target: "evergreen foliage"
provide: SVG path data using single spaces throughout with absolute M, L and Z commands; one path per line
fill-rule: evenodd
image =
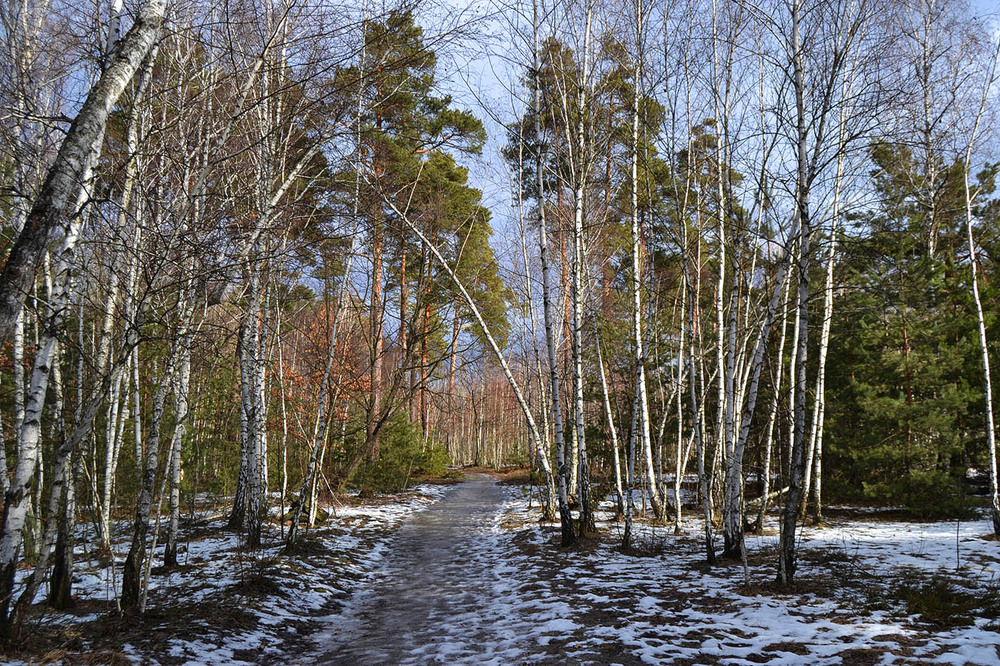
M 903 505 L 924 516 L 953 515 L 967 507 L 963 485 L 967 469 L 985 467 L 982 387 L 969 275 L 963 250 L 964 198 L 961 163 L 951 163 L 931 200 L 920 197 L 927 189 L 920 167 L 906 146 L 879 144 L 872 148 L 878 207 L 855 220 L 856 235 L 844 240 L 845 255 L 840 266 L 840 306 L 835 310 L 829 367 L 829 463 L 831 490 L 844 496 Z M 994 174 L 984 171 L 978 186 L 984 192 L 992 191 Z M 932 234 L 938 235 L 933 255 L 928 241 Z

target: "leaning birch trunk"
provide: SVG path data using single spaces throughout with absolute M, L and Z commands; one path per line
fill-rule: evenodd
M 48 295 L 48 313 L 37 348 L 18 441 L 17 461 L 10 486 L 5 496 L 0 537 L 0 643 L 7 643 L 15 637 L 20 624 L 11 618 L 10 607 L 14 590 L 17 561 L 24 537 L 25 524 L 32 501 L 32 484 L 37 483 L 40 492 L 41 484 L 36 475 L 41 459 L 41 419 L 45 404 L 47 389 L 54 365 L 58 363 L 58 339 L 69 303 L 72 275 L 77 260 L 75 249 L 82 230 L 84 203 L 90 199 L 89 187 L 97 155 L 86 155 L 86 163 L 79 175 L 82 177 L 68 219 L 59 219 L 64 235 L 57 254 Z M 38 501 L 38 510 L 43 509 Z
M 53 480 L 48 503 L 45 528 L 39 543 L 38 558 L 32 575 L 18 599 L 13 612 L 14 624 L 13 639 L 17 639 L 26 612 L 32 603 L 45 575 L 49 569 L 49 561 L 55 541 L 66 532 L 63 523 L 63 494 L 72 490 L 71 465 L 67 465 L 67 459 L 72 456 L 75 440 L 71 442 L 65 437 L 56 454 L 53 466 Z M 67 608 L 70 602 L 69 595 L 71 580 L 67 575 L 71 566 L 71 562 L 62 567 L 57 565 L 49 581 L 50 587 L 49 601 L 55 608 Z
M 25 406 L 24 417 L 18 441 L 18 456 L 10 487 L 5 497 L 3 516 L 3 529 L 0 535 L 0 574 L 0 641 L 7 643 L 15 637 L 9 611 L 15 585 L 15 573 L 31 496 L 31 488 L 35 475 L 41 436 L 41 417 L 52 364 L 55 360 L 56 339 L 54 335 L 46 335 L 36 353 Z
M 998 42 L 983 89 L 980 105 L 966 150 L 963 173 L 966 230 L 974 304 L 976 308 L 977 324 L 984 379 L 984 393 L 986 409 L 986 431 L 990 479 L 990 490 L 991 516 L 995 535 L 1000 538 L 1000 484 L 998 480 L 997 447 L 995 430 L 990 359 L 984 312 L 979 289 L 976 246 L 974 240 L 973 217 L 973 196 L 969 180 L 973 149 L 995 76 L 1000 55 L 1000 42 Z
M 39 550 L 39 556 L 34 570 L 16 603 L 11 618 L 11 639 L 16 640 L 24 619 L 49 568 L 49 560 L 59 530 L 66 526 L 60 526 L 60 516 L 71 515 L 72 506 L 64 507 L 63 492 L 72 493 L 72 460 L 74 453 L 79 451 L 83 442 L 90 438 L 95 418 L 111 384 L 125 369 L 124 363 L 116 363 L 110 374 L 102 377 L 100 385 L 86 404 L 78 408 L 73 432 L 64 438 L 57 450 L 53 464 L 53 482 L 49 492 L 48 509 L 47 513 L 48 519 Z M 65 564 L 60 575 L 66 580 L 60 585 L 64 594 L 68 594 L 72 575 L 72 560 Z
M 400 211 L 391 200 L 385 198 L 384 203 L 391 207 L 395 213 L 401 217 L 406 225 L 418 238 L 439 263 L 458 290 L 478 323 L 489 346 L 515 396 L 527 423 L 534 446 L 539 453 L 540 464 L 544 467 L 547 477 L 552 475 L 547 456 L 543 455 L 543 441 L 529 406 L 519 385 L 506 359 L 475 302 L 452 268 L 447 263 L 436 246 L 417 228 L 409 217 Z M 565 495 L 565 484 L 560 489 L 560 518 L 565 521 L 568 517 L 569 510 Z M 568 527 L 570 537 L 574 536 L 571 521 L 562 523 L 564 538 Z
M 45 248 L 67 223 L 73 212 L 74 195 L 85 180 L 92 164 L 96 164 L 100 155 L 109 114 L 127 85 L 132 79 L 159 37 L 168 0 L 146 0 L 139 10 L 134 25 L 117 46 L 109 61 L 89 93 L 67 133 L 42 187 L 0 273 L 0 337 L 10 335 Z M 63 243 L 75 235 L 71 229 L 63 233 Z
M 110 386 L 120 376 L 123 366 L 117 363 L 111 375 L 107 374 L 110 350 L 110 338 L 103 340 L 99 348 L 96 366 L 101 383 L 85 405 L 79 391 L 73 432 L 66 433 L 63 421 L 58 343 L 54 341 L 54 332 L 60 330 L 69 302 L 69 293 L 79 290 L 73 282 L 73 269 L 76 263 L 75 242 L 81 230 L 86 203 L 92 196 L 89 186 L 92 166 L 85 171 L 86 178 L 78 194 L 74 214 L 56 261 L 54 273 L 47 275 L 48 314 L 33 372 L 32 389 L 22 425 L 21 442 L 34 446 L 35 452 L 31 457 L 37 463 L 40 457 L 40 414 L 44 406 L 47 378 L 51 374 L 56 399 L 53 408 L 54 422 L 58 430 L 57 437 L 60 441 L 53 463 L 53 481 L 49 490 L 45 529 L 39 541 L 38 557 L 34 570 L 16 603 L 11 617 L 4 606 L 3 627 L 5 640 L 16 640 L 22 623 L 49 568 L 49 561 L 55 542 L 59 547 L 50 585 L 50 599 L 58 608 L 71 604 L 72 565 L 72 532 L 75 514 L 74 479 L 74 455 L 81 450 L 83 442 L 90 439 L 95 418 Z M 10 604 L 12 588 L 4 596 L 5 604 Z M 40 353 L 43 364 L 51 367 L 47 372 L 39 365 Z M 40 493 L 35 503 L 41 512 L 42 504 Z M 5 508 L 4 525 L 6 530 L 8 515 Z M 82 379 L 82 366 L 78 366 L 80 374 L 78 381 Z

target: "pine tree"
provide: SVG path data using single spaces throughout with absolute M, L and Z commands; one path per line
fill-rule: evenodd
M 843 307 L 835 316 L 830 370 L 831 391 L 839 398 L 831 404 L 830 476 L 838 492 L 870 499 L 903 504 L 921 513 L 946 515 L 960 509 L 964 494 L 960 487 L 966 468 L 976 465 L 982 451 L 981 385 L 974 320 L 965 314 L 971 311 L 969 277 L 962 258 L 964 201 L 962 164 L 937 165 L 933 199 L 919 196 L 928 191 L 925 170 L 906 146 L 880 143 L 871 149 L 879 207 L 858 220 L 861 237 L 845 244 Z M 925 232 L 932 214 L 938 238 L 933 256 L 928 253 Z M 993 172 L 983 172 L 979 185 L 992 190 Z

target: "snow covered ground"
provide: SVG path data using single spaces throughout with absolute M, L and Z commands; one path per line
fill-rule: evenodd
M 704 563 L 701 521 L 690 519 L 676 537 L 672 527 L 638 526 L 638 539 L 652 555 L 644 557 L 626 556 L 616 549 L 620 529 L 605 512 L 600 526 L 609 536 L 582 550 L 563 551 L 553 548 L 556 530 L 537 527 L 519 495 L 511 493 L 496 528 L 509 554 L 504 557 L 505 576 L 498 584 L 524 623 L 511 629 L 531 635 L 540 652 L 523 656 L 525 661 L 554 659 L 559 653 L 578 663 L 871 664 L 1000 664 L 1000 597 L 1000 545 L 990 538 L 989 520 L 960 523 L 873 522 L 869 517 L 833 520 L 826 526 L 801 530 L 798 584 L 790 591 L 774 585 L 777 535 L 747 536 L 750 585 L 739 561 L 709 568 Z M 958 603 L 937 608 L 919 594 L 928 591 L 957 592 Z M 929 620 L 906 603 L 909 597 L 947 615 Z M 973 601 L 962 607 L 962 599 L 982 600 L 984 608 Z
M 74 590 L 76 609 L 61 613 L 38 605 L 40 635 L 30 639 L 22 660 L 0 654 L 0 663 L 30 663 L 66 660 L 77 663 L 73 655 L 89 655 L 87 663 L 120 663 L 124 660 L 145 663 L 182 664 L 286 663 L 288 653 L 296 653 L 313 629 L 314 618 L 333 612 L 376 570 L 394 531 L 412 514 L 436 502 L 447 491 L 445 486 L 421 485 L 401 495 L 338 506 L 333 517 L 315 529 L 302 532 L 301 551 L 292 557 L 281 554 L 282 544 L 276 523 L 266 525 L 263 549 L 252 551 L 243 550 L 240 537 L 226 529 L 224 513 L 199 513 L 194 525 L 182 527 L 178 570 L 153 569 L 147 611 L 143 617 L 118 617 L 115 611 L 121 573 L 128 544 L 124 528 L 116 535 L 114 563 L 84 557 L 93 548 L 78 546 Z M 37 597 L 44 599 L 44 588 Z
M 569 550 L 558 547 L 558 526 L 539 524 L 537 508 L 529 510 L 525 487 L 505 486 L 490 495 L 497 509 L 478 513 L 482 520 L 457 547 L 461 554 L 415 591 L 432 619 L 414 633 L 399 627 L 404 652 L 390 652 L 399 663 L 504 664 L 536 663 L 651 664 L 1000 664 L 1000 543 L 990 537 L 990 521 L 917 523 L 884 519 L 876 513 L 841 509 L 825 526 L 802 528 L 797 583 L 791 590 L 775 586 L 776 526 L 769 523 L 764 536 L 748 535 L 749 585 L 740 561 L 705 566 L 701 520 L 691 517 L 677 536 L 672 527 L 634 526 L 641 555 L 626 555 L 617 550 L 621 527 L 606 510 L 599 513 L 601 536 Z M 35 620 L 47 638 L 26 659 L 74 662 L 87 653 L 90 663 L 135 662 L 171 664 L 270 663 L 331 663 L 333 637 L 339 631 L 362 632 L 379 610 L 372 608 L 372 591 L 407 562 L 405 533 L 396 529 L 427 507 L 445 516 L 458 492 L 449 486 L 421 486 L 408 494 L 340 507 L 326 525 L 309 532 L 298 555 L 282 556 L 275 526 L 265 549 L 243 552 L 237 536 L 225 530 L 222 515 L 209 516 L 184 531 L 178 571 L 154 571 L 146 616 L 120 618 L 112 613 L 124 549 L 120 547 L 114 568 L 96 560 L 81 562 L 76 586 L 78 609 L 66 614 L 46 610 Z M 413 585 L 380 588 L 394 594 Z M 434 598 L 454 594 L 454 605 Z
M 400 598 L 383 599 L 367 590 L 352 598 L 340 616 L 329 618 L 334 632 L 346 633 L 355 648 L 351 663 L 384 663 L 379 655 L 392 654 L 392 663 L 413 664 L 682 664 L 1000 664 L 997 581 L 1000 570 L 1000 551 L 986 520 L 958 524 L 874 521 L 870 511 L 802 531 L 798 583 L 790 590 L 774 585 L 777 535 L 747 536 L 750 584 L 739 561 L 705 566 L 701 522 L 692 518 L 676 536 L 671 528 L 637 524 L 637 540 L 646 556 L 626 555 L 617 550 L 620 528 L 606 511 L 600 514 L 602 537 L 573 549 L 559 549 L 557 526 L 539 524 L 537 511 L 529 511 L 522 487 L 509 487 L 488 531 L 454 543 L 467 566 L 457 572 L 452 563 L 425 582 L 424 597 L 449 594 L 459 583 L 477 591 L 477 603 L 454 602 L 444 618 L 438 603 L 417 628 L 398 626 L 398 645 L 374 615 L 393 608 L 393 619 L 402 622 Z M 319 651 L 308 659 L 321 661 L 329 633 L 317 635 Z M 387 559 L 384 574 L 401 575 Z M 483 593 L 484 578 L 493 588 Z M 413 587 L 409 582 L 391 594 Z M 956 542 L 960 566 L 956 571 Z M 373 644 L 378 652 L 365 652 Z

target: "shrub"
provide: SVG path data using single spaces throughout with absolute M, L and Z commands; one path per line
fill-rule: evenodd
M 417 426 L 409 421 L 404 413 L 398 413 L 389 418 L 380 434 L 378 457 L 363 463 L 352 478 L 352 484 L 361 488 L 362 494 L 393 492 L 404 490 L 412 478 L 419 474 L 440 475 L 446 471 L 450 462 L 448 455 L 441 446 L 431 441 L 425 442 Z M 359 447 L 362 442 L 358 441 L 352 444 Z M 359 439 L 364 437 L 363 430 L 359 435 Z
M 973 625 L 976 617 L 997 618 L 999 607 L 997 589 L 990 587 L 982 591 L 972 591 L 959 586 L 943 576 L 936 575 L 928 580 L 902 583 L 896 587 L 894 596 L 905 604 L 906 609 L 909 614 L 920 616 L 923 621 L 942 628 Z
M 865 495 L 869 499 L 903 505 L 917 517 L 927 519 L 962 517 L 973 517 L 974 511 L 973 504 L 962 486 L 962 481 L 947 473 L 936 470 L 914 470 L 893 482 L 865 483 Z

